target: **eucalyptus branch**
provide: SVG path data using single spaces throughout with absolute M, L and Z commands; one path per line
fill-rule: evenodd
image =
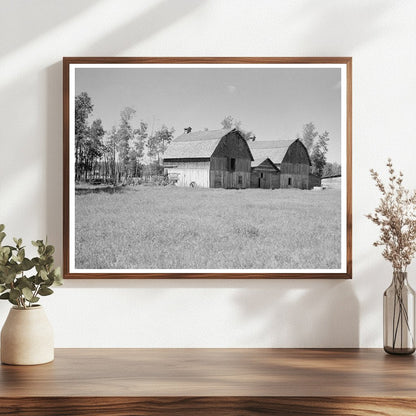
M 32 245 L 36 247 L 38 256 L 28 259 L 25 254 L 25 248 L 22 244 L 22 239 L 14 238 L 15 246 L 6 245 L 2 246 L 2 242 L 6 236 L 4 232 L 4 225 L 0 223 L 0 299 L 8 300 L 19 309 L 24 309 L 29 308 L 39 300 L 40 296 L 46 296 L 54 293 L 50 286 L 62 284 L 62 279 L 59 267 L 54 267 L 54 260 L 53 256 L 55 248 L 42 240 L 32 241 Z

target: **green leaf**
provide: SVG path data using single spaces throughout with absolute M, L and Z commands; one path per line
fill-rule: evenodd
M 4 246 L 0 248 L 0 253 L 8 255 L 9 254 L 11 250 L 9 246 Z
M 44 282 L 38 274 L 34 276 L 34 283 L 37 285 L 44 283 Z
M 43 241 L 41 240 L 35 240 L 37 241 L 32 241 L 32 245 L 39 247 L 39 246 L 43 245 Z
M 34 283 L 29 280 L 26 276 L 23 276 L 19 278 L 18 279 L 17 287 L 22 290 L 24 289 L 22 288 L 28 288 L 32 291 L 35 290 L 36 287 Z
M 14 305 L 19 306 L 18 303 L 18 301 L 10 298 L 7 300 L 10 300 L 8 301 Z
M 58 267 L 53 270 L 54 278 L 54 284 L 57 285 L 61 285 L 63 284 L 63 280 L 61 272 L 61 268 L 59 267 Z
M 0 299 L 10 300 L 8 301 L 14 305 L 17 305 L 18 304 L 16 300 L 14 300 L 10 299 L 10 292 L 5 292 L 7 293 L 3 293 L 0 295 Z
M 48 287 L 53 285 L 54 283 L 54 279 L 49 273 L 48 278 L 48 280 L 44 281 L 43 280 L 39 283 L 43 286 Z
M 21 248 L 20 247 L 22 243 L 22 239 L 20 237 L 19 239 L 15 237 L 13 237 L 13 239 L 15 243 L 17 248 Z
M 48 276 L 47 272 L 43 269 L 41 270 L 40 270 L 39 274 L 42 280 L 46 281 L 47 279 L 48 281 Z
M 21 272 L 20 265 L 15 264 L 11 263 L 10 262 L 8 266 L 9 272 L 7 272 L 11 275 L 14 275 L 15 278 L 22 273 Z
M 10 290 L 10 297 L 8 297 L 12 300 L 17 300 L 21 295 L 21 291 L 19 289 L 15 288 L 14 288 Z
M 24 258 L 20 264 L 22 271 L 26 271 L 31 270 L 34 266 L 34 265 L 31 260 L 27 259 L 29 258 Z
M 19 263 L 21 263 L 25 257 L 25 251 L 22 247 L 21 249 L 19 249 L 17 256 Z
M 25 298 L 30 302 L 32 302 L 32 300 L 30 300 L 34 298 L 34 296 L 32 290 L 27 287 L 24 287 L 22 290 L 22 292 Z
M 3 241 L 6 236 L 7 235 L 3 232 L 0 232 L 0 243 Z
M 47 247 L 46 245 L 45 254 L 46 256 L 50 256 L 54 254 L 55 250 L 54 246 L 50 245 L 48 245 Z
M 3 285 L 0 285 L 0 293 L 2 293 L 6 290 L 8 289 Z
M 39 289 L 38 294 L 42 296 L 46 296 L 50 295 L 54 293 L 53 290 L 48 287 L 44 286 L 43 286 Z
M 3 282 L 1 282 L 5 284 L 9 284 L 13 283 L 14 280 L 16 276 L 16 273 L 11 270 L 9 272 L 3 276 Z
M 43 263 L 44 265 L 48 265 L 50 267 L 53 265 L 54 259 L 52 256 L 45 256 L 47 255 L 43 256 Z
M 4 231 L 5 227 L 5 225 L 4 224 L 0 224 L 0 232 Z

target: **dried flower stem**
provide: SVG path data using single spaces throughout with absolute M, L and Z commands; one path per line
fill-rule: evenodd
M 378 240 L 372 244 L 375 246 L 384 246 L 382 254 L 384 258 L 392 263 L 394 271 L 398 271 L 405 272 L 416 253 L 416 191 L 410 191 L 403 186 L 403 172 L 397 174 L 393 167 L 391 159 L 388 159 L 387 165 L 389 174 L 388 183 L 385 185 L 381 180 L 378 173 L 371 168 L 371 175 L 382 195 L 379 205 L 372 214 L 365 216 L 380 227 L 380 235 Z

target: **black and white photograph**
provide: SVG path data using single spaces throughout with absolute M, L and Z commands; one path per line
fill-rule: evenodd
M 68 219 L 68 265 L 66 275 L 81 273 L 121 276 L 125 274 L 176 274 L 217 274 L 225 278 L 230 274 L 269 275 L 273 277 L 346 276 L 348 260 L 348 158 L 347 63 L 95 63 L 68 63 L 68 173 Z

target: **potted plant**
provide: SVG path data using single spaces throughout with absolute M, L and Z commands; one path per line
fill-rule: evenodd
M 5 226 L 0 223 L 0 299 L 8 300 L 13 306 L 10 310 L 1 332 L 1 361 L 6 364 L 23 365 L 41 364 L 52 361 L 54 357 L 54 350 L 53 331 L 42 306 L 37 304 L 41 296 L 47 296 L 53 293 L 51 286 L 63 284 L 59 266 L 55 269 L 53 255 L 55 250 L 53 246 L 46 243 L 42 240 L 32 241 L 33 246 L 37 247 L 38 256 L 28 259 L 21 238 L 14 238 L 14 245 L 1 245 L 6 236 L 4 231 Z
M 373 246 L 384 246 L 382 256 L 393 265 L 393 278 L 391 284 L 384 293 L 383 300 L 383 330 L 384 351 L 393 354 L 412 354 L 415 350 L 415 293 L 408 283 L 407 278 L 407 269 L 416 253 L 416 191 L 410 191 L 403 186 L 403 173 L 394 171 L 391 159 L 388 159 L 387 167 L 389 174 L 388 184 L 384 184 L 375 170 L 369 170 L 381 194 L 380 202 L 374 213 L 366 216 L 373 222 L 380 227 L 380 236 Z

